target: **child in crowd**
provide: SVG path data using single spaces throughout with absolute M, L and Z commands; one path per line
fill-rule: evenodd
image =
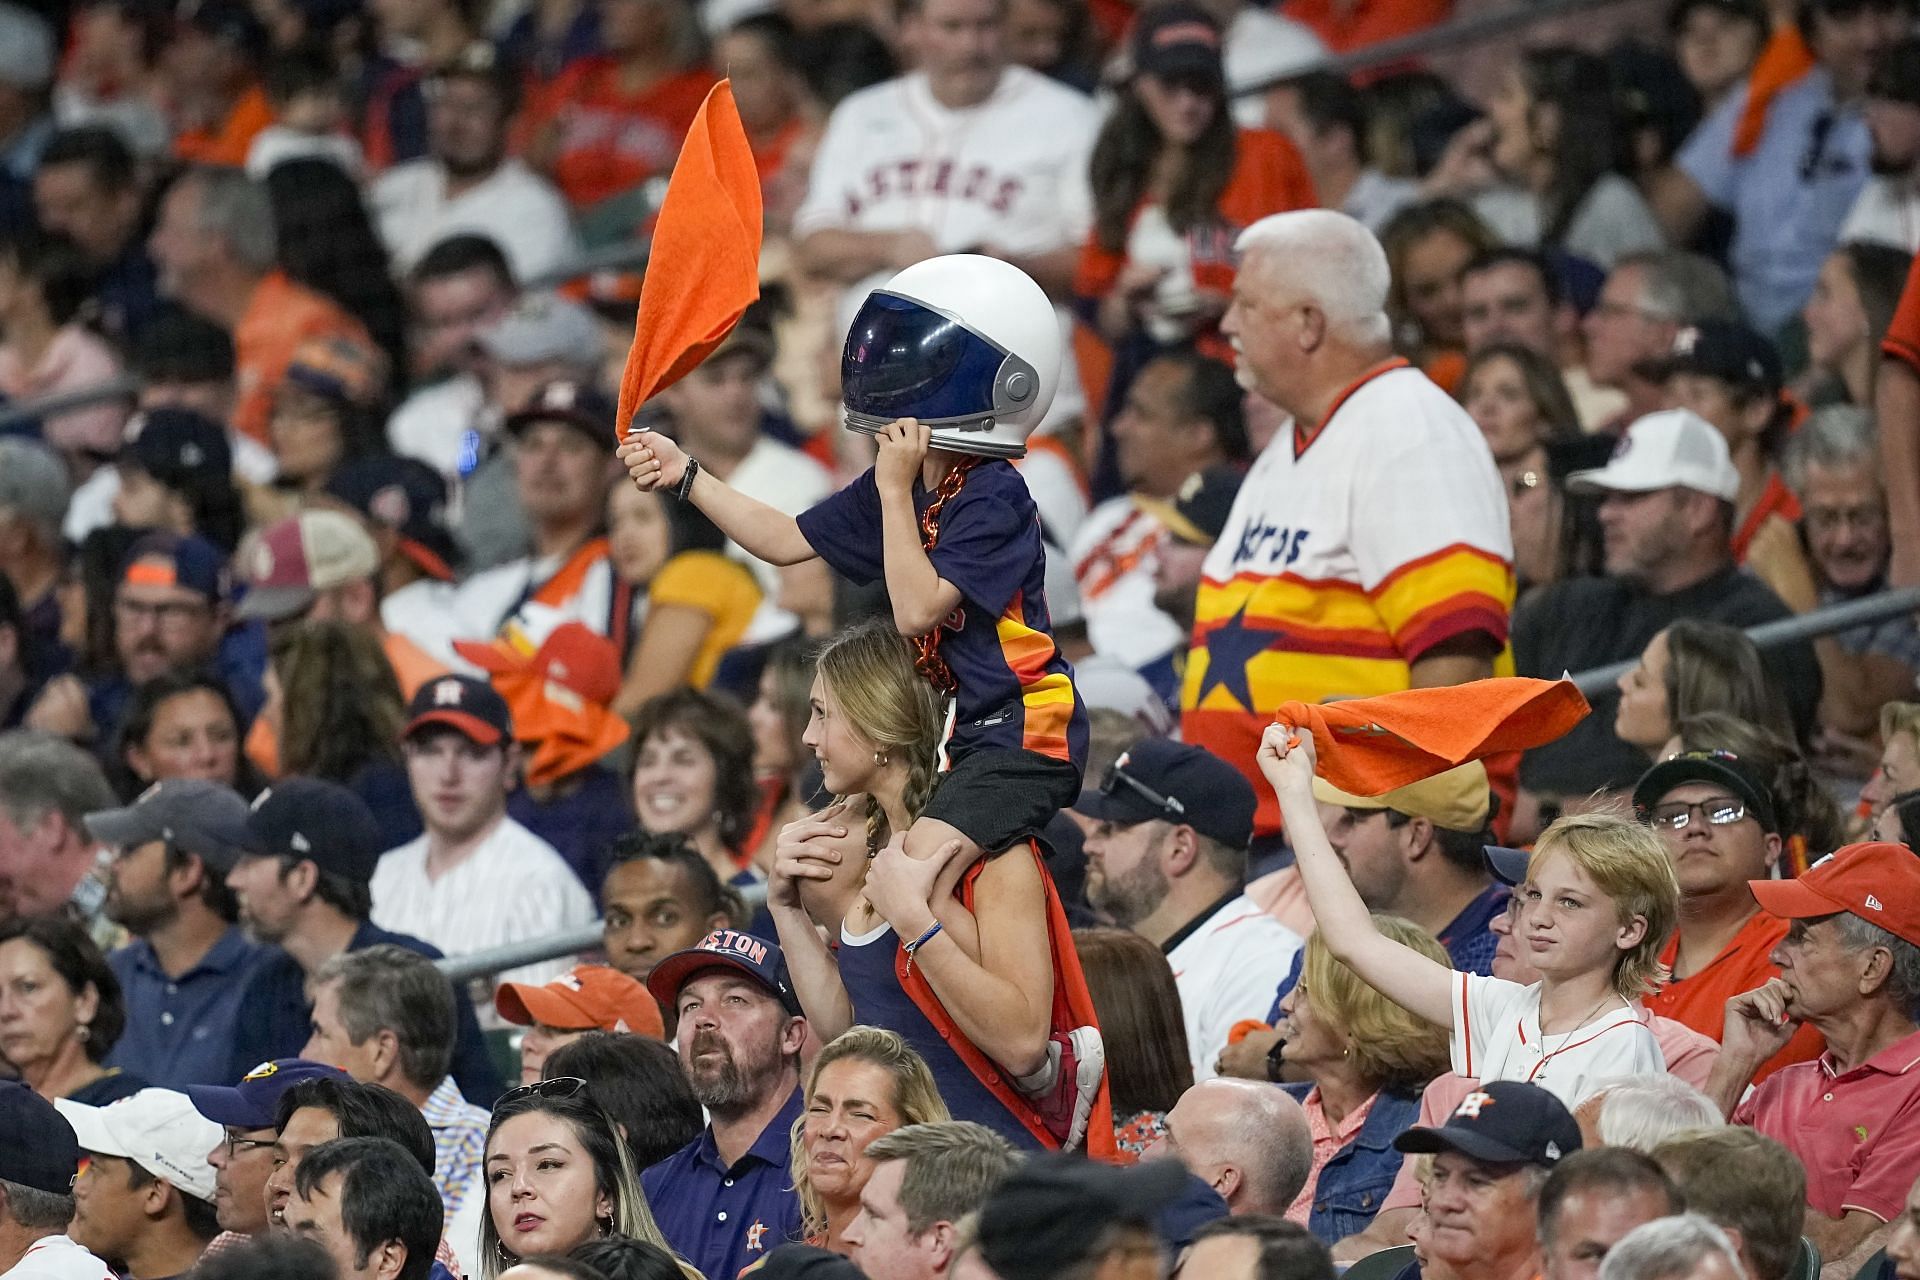
M 1541 834 L 1520 887 L 1519 941 L 1542 978 L 1531 986 L 1454 971 L 1380 934 L 1326 836 L 1311 787 L 1316 757 L 1311 735 L 1281 722 L 1265 729 L 1257 763 L 1275 792 L 1318 928 L 1333 954 L 1383 994 L 1420 1017 L 1450 1028 L 1453 1071 L 1485 1081 L 1514 1080 L 1538 1083 L 1573 1108 L 1604 1079 L 1665 1072 L 1665 1061 L 1639 1000 L 1659 977 L 1658 956 L 1677 922 L 1679 889 L 1669 858 L 1652 831 L 1626 818 L 1597 813 L 1563 817 Z
M 879 453 L 873 468 L 796 519 L 748 497 L 692 462 L 676 443 L 655 431 L 635 431 L 618 451 L 641 490 L 664 489 L 690 501 L 746 551 L 777 566 L 819 557 L 856 584 L 885 580 L 897 630 L 916 643 L 918 670 L 950 701 L 945 755 L 950 766 L 903 840 L 908 857 L 967 863 L 1033 834 L 1078 797 L 1087 740 L 1087 716 L 1053 637 L 1044 588 L 1045 559 L 1037 511 L 1022 477 L 1007 460 L 1006 428 L 1031 430 L 1045 410 L 1058 363 L 1057 347 L 1014 375 L 1026 410 L 987 418 L 985 428 L 937 431 L 912 417 L 873 420 Z M 905 291 L 911 276 L 957 262 L 975 279 L 1011 272 L 1019 281 L 991 280 L 980 292 L 1006 288 L 1007 308 L 949 306 L 948 313 L 972 310 L 978 327 L 954 324 L 966 342 L 1032 298 L 1055 344 L 1058 323 L 1039 288 L 1015 269 L 989 259 L 958 256 L 912 267 L 874 295 L 855 323 L 846 359 L 853 364 L 890 344 L 861 337 L 876 299 L 914 316 L 921 305 Z M 865 378 L 895 387 L 925 385 L 956 395 L 933 358 L 918 380 L 897 369 L 864 371 Z M 904 361 L 923 359 L 913 346 L 894 342 Z M 993 360 L 1022 344 L 1000 340 Z M 1048 389 L 1034 395 L 1033 379 Z M 902 395 L 885 402 L 904 407 Z

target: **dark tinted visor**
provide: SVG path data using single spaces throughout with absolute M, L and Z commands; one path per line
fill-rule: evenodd
M 885 292 L 872 293 L 854 320 L 842 357 L 842 395 L 849 413 L 883 420 L 910 416 L 924 422 L 981 417 L 996 412 L 995 391 L 1006 353 L 950 318 L 909 299 Z

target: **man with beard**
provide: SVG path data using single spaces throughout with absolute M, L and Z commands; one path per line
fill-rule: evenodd
M 121 985 L 128 1023 L 105 1061 L 108 1066 L 130 1070 L 163 1087 L 226 1083 L 246 1069 L 235 1065 L 233 1046 L 247 979 L 264 956 L 236 925 L 237 902 L 224 880 L 247 843 L 247 805 L 225 785 L 197 779 L 170 779 L 153 785 L 130 807 L 89 813 L 84 820 L 90 834 L 112 850 L 104 912 L 134 939 L 107 958 Z
M 790 1135 L 801 1113 L 800 1056 L 809 1031 L 779 947 L 748 934 L 723 929 L 712 932 L 697 946 L 663 959 L 648 976 L 649 990 L 678 1017 L 678 1053 L 695 1095 L 712 1119 L 696 1140 L 642 1174 L 643 1188 L 667 1243 L 707 1276 L 734 1276 L 777 1246 L 801 1239 L 801 1211 L 789 1175 Z
M 1114 923 L 1161 945 L 1173 970 L 1180 993 L 1195 1081 L 1213 1078 L 1216 1061 L 1237 1021 L 1267 1018 L 1302 945 L 1302 940 L 1243 893 L 1256 801 L 1251 785 L 1238 770 L 1199 746 L 1152 738 L 1119 757 L 1097 792 L 1085 793 L 1077 809 L 1097 824 L 1086 839 L 1088 901 Z
M 269 945 L 243 996 L 248 1016 L 236 1030 L 235 1058 L 255 1062 L 292 1058 L 309 1035 L 312 1005 L 307 982 L 334 956 L 381 944 L 397 945 L 436 960 L 440 950 L 413 936 L 383 929 L 370 922 L 371 879 L 383 842 L 373 814 L 361 797 L 335 782 L 290 776 L 260 794 L 247 817 L 248 847 L 228 874 L 227 884 L 238 896 L 241 922 L 252 939 Z M 499 1075 L 489 1055 L 471 1001 L 456 1001 L 457 1032 L 451 1074 L 464 1097 L 480 1106 L 490 1104 L 500 1093 Z

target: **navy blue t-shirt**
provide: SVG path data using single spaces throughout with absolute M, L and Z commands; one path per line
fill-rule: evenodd
M 961 591 L 961 603 L 939 627 L 938 651 L 955 679 L 955 725 L 947 751 L 956 763 L 971 751 L 984 748 L 1021 749 L 1084 767 L 1087 739 L 1087 716 L 1072 683 L 1072 671 L 1054 643 L 1044 586 L 1045 559 L 1038 513 L 1023 478 L 1008 461 L 992 459 L 976 463 L 942 512 L 938 537 L 928 556 L 938 576 Z M 798 523 L 810 546 L 837 572 L 861 586 L 884 578 L 880 500 L 871 468 L 846 487 L 800 515 Z M 915 510 L 924 512 L 933 496 L 915 482 Z
M 641 1173 L 643 1189 L 661 1233 L 671 1247 L 712 1280 L 733 1276 L 781 1245 L 800 1241 L 802 1229 L 801 1206 L 790 1173 L 791 1131 L 803 1108 L 799 1088 L 744 1155 L 730 1167 L 722 1165 L 710 1126 L 685 1147 Z

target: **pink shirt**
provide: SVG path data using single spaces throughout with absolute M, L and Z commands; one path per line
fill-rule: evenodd
M 1761 1083 L 1735 1111 L 1731 1122 L 1748 1125 L 1784 1144 L 1799 1157 L 1807 1172 L 1807 1205 L 1832 1218 L 1856 1208 L 1887 1222 L 1897 1217 L 1920 1170 L 1920 1062 L 1920 1031 L 1891 1045 L 1855 1069 L 1839 1074 L 1829 1052 L 1815 1061 L 1786 1066 Z
M 1648 1025 L 1666 1060 L 1668 1072 L 1699 1088 L 1703 1088 L 1718 1056 L 1720 1046 L 1710 1038 L 1676 1021 L 1653 1015 Z M 1480 1083 L 1475 1079 L 1449 1074 L 1435 1078 L 1423 1092 L 1416 1127 L 1435 1127 L 1441 1124 Z M 1416 1174 L 1417 1159 L 1404 1160 L 1392 1188 L 1381 1205 L 1380 1212 L 1420 1207 L 1421 1193 Z
M 1305 1227 L 1313 1208 L 1318 1178 L 1327 1163 L 1354 1139 L 1365 1122 L 1377 1097 L 1377 1092 L 1347 1114 L 1337 1127 L 1329 1121 L 1322 1105 L 1321 1092 L 1317 1085 L 1308 1092 L 1302 1104 L 1309 1123 L 1312 1141 L 1310 1170 L 1302 1190 L 1284 1216 Z
M 0 345 L 0 391 L 13 401 L 84 389 L 119 375 L 122 366 L 110 347 L 100 338 L 76 323 L 60 328 L 35 368 L 25 370 L 11 345 Z M 43 438 L 51 448 L 66 453 L 89 450 L 110 454 L 118 450 L 128 411 L 118 401 L 48 416 L 43 423 Z

